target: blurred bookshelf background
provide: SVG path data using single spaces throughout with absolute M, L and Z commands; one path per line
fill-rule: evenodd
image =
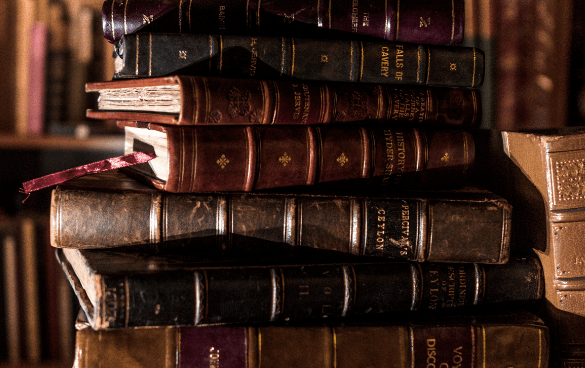
M 48 241 L 50 189 L 35 193 L 23 203 L 25 196 L 18 192 L 23 182 L 40 176 L 122 154 L 122 132 L 111 122 L 87 121 L 84 111 L 92 105 L 84 90 L 85 82 L 110 80 L 114 72 L 113 46 L 102 37 L 101 0 L 1 0 L 0 5 L 0 64 L 0 151 L 4 158 L 0 163 L 2 200 L 0 209 L 2 249 L 0 264 L 0 310 L 0 359 L 4 366 L 72 366 L 74 338 L 73 323 L 77 313 L 77 303 L 66 280 L 58 268 Z M 584 20 L 585 2 L 567 0 L 466 0 L 465 46 L 474 46 L 486 51 L 486 79 L 481 89 L 483 100 L 483 128 L 510 130 L 554 128 L 571 125 L 582 125 L 585 121 L 585 25 Z

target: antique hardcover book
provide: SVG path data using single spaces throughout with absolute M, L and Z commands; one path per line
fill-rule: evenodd
M 85 176 L 53 189 L 51 205 L 51 244 L 55 247 L 90 249 L 149 245 L 156 250 L 172 247 L 184 247 L 201 252 L 224 250 L 231 254 L 247 250 L 264 243 L 268 246 L 308 247 L 360 255 L 385 257 L 404 260 L 423 261 L 505 263 L 509 259 L 511 207 L 504 199 L 486 191 L 472 189 L 453 191 L 407 191 L 391 195 L 383 194 L 300 194 L 292 192 L 266 193 L 247 193 L 221 192 L 190 194 L 175 194 L 152 189 L 119 172 L 111 172 Z
M 543 264 L 546 287 L 546 298 L 552 305 L 561 310 L 585 316 L 585 255 L 582 244 L 585 233 L 585 198 L 584 194 L 585 180 L 585 130 L 581 127 L 548 131 L 502 132 L 495 141 L 487 164 L 480 163 L 486 174 L 484 183 L 509 200 L 514 207 L 513 226 L 522 226 L 512 232 L 518 233 L 519 245 L 522 240 L 530 242 Z M 494 183 L 490 183 L 488 176 L 492 176 L 492 181 L 500 182 L 501 188 L 497 188 Z M 497 149 L 504 158 L 498 162 L 493 159 L 498 154 Z M 496 171 L 499 179 L 494 180 Z
M 473 47 L 425 45 L 386 41 L 361 41 L 349 40 L 236 35 L 137 33 L 124 36 L 118 43 L 116 49 L 117 53 L 115 78 L 157 77 L 174 74 L 267 79 L 290 78 L 302 80 L 317 80 L 347 82 L 436 85 L 441 86 L 477 87 L 482 84 L 485 68 L 483 51 Z
M 126 0 L 106 0 L 102 8 L 103 32 L 105 38 L 112 42 L 116 41 L 126 34 L 142 32 L 234 34 L 264 34 L 284 36 L 318 38 L 333 36 L 382 38 L 387 40 L 414 43 L 455 45 L 463 42 L 464 22 L 464 0 L 441 0 L 391 1 L 373 0 L 361 3 L 348 0 L 329 2 L 324 2 L 301 0 L 293 1 L 277 0 L 249 1 L 233 0 L 217 4 L 210 2 L 199 2 L 176 0 L 143 0 L 138 2 Z
M 157 156 L 149 162 L 130 167 L 135 172 L 140 173 L 158 188 L 171 192 L 240 191 L 320 184 L 340 181 L 394 187 L 441 187 L 462 185 L 474 160 L 474 142 L 470 133 L 462 130 L 444 130 L 439 131 L 411 128 L 390 129 L 377 125 L 272 126 L 174 126 L 135 122 L 120 122 L 120 126 L 125 126 L 125 153 L 140 152 L 153 153 Z
M 435 366 L 490 367 L 545 368 L 548 364 L 550 346 L 548 329 L 539 318 L 527 313 L 504 313 L 490 316 L 448 315 L 432 320 L 426 316 L 395 318 L 371 321 L 301 325 L 297 324 L 200 327 L 138 327 L 94 331 L 87 323 L 77 322 L 76 355 L 75 367 L 86 368 L 97 366 L 104 368 L 124 366 L 129 368 L 188 367 L 208 366 L 238 368 L 280 367 L 285 368 L 305 367 L 310 368 L 334 367 L 345 368 L 365 367 L 378 368 L 427 367 L 427 361 Z
M 97 110 L 88 110 L 87 117 L 100 119 L 133 120 L 167 124 L 190 125 L 213 124 L 229 125 L 238 124 L 285 124 L 302 125 L 336 123 L 345 123 L 369 120 L 405 123 L 468 126 L 477 126 L 481 119 L 481 98 L 478 89 L 354 83 L 255 79 L 243 79 L 176 75 L 167 77 L 130 79 L 87 83 L 86 92 L 97 92 Z
M 473 263 L 452 263 L 379 261 L 375 262 L 316 262 L 288 263 L 264 261 L 203 262 L 200 256 L 187 253 L 168 254 L 161 256 L 101 249 L 97 250 L 57 248 L 57 256 L 93 329 L 165 325 L 195 325 L 287 321 L 383 314 L 402 311 L 429 311 L 453 307 L 473 306 L 540 299 L 542 292 L 542 268 L 536 257 L 514 260 L 502 265 L 489 265 Z

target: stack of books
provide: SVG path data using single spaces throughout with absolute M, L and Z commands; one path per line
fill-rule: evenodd
M 76 366 L 350 367 L 527 366 L 547 366 L 549 354 L 548 328 L 536 316 L 515 311 L 518 304 L 540 299 L 544 292 L 543 267 L 537 257 L 512 257 L 512 206 L 505 198 L 478 187 L 464 187 L 475 162 L 476 130 L 480 123 L 484 56 L 480 49 L 457 46 L 463 40 L 463 0 L 336 2 L 232 2 L 227 5 L 161 0 L 135 2 L 107 0 L 103 7 L 104 36 L 116 44 L 116 72 L 114 80 L 87 84 L 86 91 L 99 93 L 97 108 L 86 113 L 92 118 L 116 120 L 125 133 L 125 151 L 129 156 L 141 151 L 155 157 L 146 163 L 86 176 L 67 182 L 53 190 L 51 209 L 51 243 L 84 311 L 78 320 Z

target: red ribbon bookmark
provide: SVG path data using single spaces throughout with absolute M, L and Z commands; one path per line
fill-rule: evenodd
M 155 153 L 135 152 L 130 154 L 107 159 L 84 165 L 62 171 L 37 178 L 23 183 L 23 187 L 19 191 L 28 195 L 23 202 L 29 197 L 31 192 L 66 182 L 67 181 L 91 173 L 97 173 L 148 162 L 156 157 Z

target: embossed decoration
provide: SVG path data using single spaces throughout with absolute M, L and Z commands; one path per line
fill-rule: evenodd
M 423 17 L 419 17 L 420 21 L 419 26 L 419 28 L 427 28 L 430 24 L 431 20 L 430 16 L 426 21 Z
M 254 123 L 261 124 L 262 115 L 262 111 L 260 109 L 256 109 L 256 110 L 250 112 L 249 117 L 249 119 L 250 123 Z
M 220 111 L 218 110 L 214 110 L 209 113 L 209 122 L 213 124 L 219 124 L 222 118 L 222 115 Z
M 286 167 L 288 163 L 292 160 L 291 157 L 288 156 L 286 152 L 284 152 L 283 156 L 280 157 L 279 160 L 284 167 Z
M 450 70 L 452 71 L 456 71 L 457 69 L 457 64 L 455 63 L 451 63 L 450 66 Z
M 558 161 L 555 165 L 556 181 L 557 197 L 559 201 L 571 201 L 585 199 L 585 159 L 572 159 L 574 160 Z
M 142 17 L 143 24 L 150 24 L 154 19 L 153 15 L 149 15 L 143 14 Z
M 324 63 L 328 63 L 328 55 L 321 55 L 321 62 Z
M 367 95 L 362 94 L 356 91 L 352 91 L 349 97 L 349 115 L 355 118 L 365 118 L 368 112 L 367 106 L 368 100 Z
M 230 116 L 233 117 L 237 115 L 244 116 L 248 115 L 251 110 L 251 105 L 249 101 L 251 95 L 249 91 L 243 91 L 233 86 L 229 91 L 227 100 L 229 101 L 228 108 Z
M 450 162 L 451 160 L 451 158 L 448 153 L 446 153 L 441 157 L 441 161 L 446 164 Z
M 342 167 L 349 161 L 347 157 L 346 157 L 344 153 L 342 153 L 337 159 L 337 161 Z
M 179 58 L 182 59 L 187 59 L 187 51 L 183 50 L 180 50 L 179 53 Z
M 215 162 L 222 168 L 220 169 L 224 169 L 230 161 L 222 154 L 221 157 Z

